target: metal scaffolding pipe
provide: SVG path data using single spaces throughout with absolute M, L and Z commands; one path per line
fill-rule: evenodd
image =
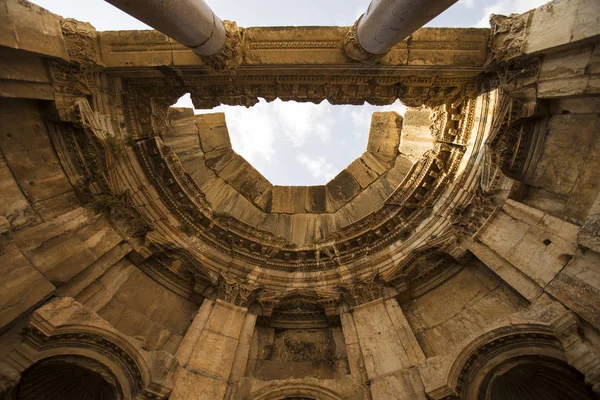
M 410 35 L 458 1 L 459 0 L 372 0 L 367 10 L 359 20 L 357 27 L 357 40 L 361 47 L 369 53 L 377 55 L 386 53 L 396 44 Z
M 109 3 L 180 43 L 190 48 L 197 54 L 201 56 L 210 56 L 216 54 L 223 48 L 226 38 L 226 33 L 224 25 L 220 18 L 216 16 L 208 5 L 202 0 L 105 0 Z

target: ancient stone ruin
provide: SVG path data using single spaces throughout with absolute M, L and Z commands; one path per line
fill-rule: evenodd
M 427 13 L 412 0 L 374 3 L 353 27 L 243 28 L 215 16 L 203 1 L 110 1 L 158 30 L 97 32 L 90 24 L 60 17 L 24 0 L 0 0 L 0 398 L 14 400 L 293 400 L 451 400 L 574 400 L 599 398 L 600 383 L 600 1 L 558 0 L 520 15 L 492 15 L 489 29 L 419 28 L 456 1 L 432 0 Z M 194 110 L 170 107 L 187 92 L 199 110 L 223 104 L 253 106 L 259 99 L 358 105 L 388 105 L 399 99 L 409 108 L 404 118 L 392 111 L 373 114 L 366 151 L 324 186 L 274 186 L 232 149 L 223 113 L 194 115 Z M 406 15 L 406 25 L 396 26 L 395 14 Z

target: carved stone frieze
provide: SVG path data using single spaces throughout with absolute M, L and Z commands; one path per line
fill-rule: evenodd
M 486 64 L 502 63 L 519 56 L 523 55 L 523 47 L 526 35 L 526 28 L 531 17 L 532 13 L 528 12 L 523 14 L 512 14 L 508 16 L 493 14 L 490 17 L 491 31 L 491 50 Z
M 497 207 L 494 205 L 492 197 L 483 193 L 483 192 L 479 190 L 474 193 L 469 201 L 464 205 L 456 207 L 450 216 L 451 224 L 452 228 L 459 234 L 464 234 L 470 236 L 474 236 L 490 217 Z
M 438 246 L 416 252 L 407 258 L 393 274 L 390 278 L 385 280 L 397 289 L 399 294 L 409 293 L 413 296 L 417 296 L 428 291 L 447 280 L 461 269 L 461 265 L 453 258 L 443 251 L 443 248 Z
M 110 193 L 108 179 L 110 172 L 114 167 L 115 157 L 119 156 L 119 151 L 122 151 L 121 144 L 115 136 L 108 132 L 97 116 L 92 110 L 87 100 L 81 97 L 74 100 L 70 106 L 58 110 L 60 119 L 72 124 L 50 123 L 49 130 L 52 141 L 67 175 L 74 187 L 81 192 L 92 193 Z
M 447 107 L 452 111 L 447 118 L 455 124 L 445 123 L 444 132 L 453 129 L 452 134 L 448 133 L 413 167 L 402 183 L 386 201 L 384 207 L 349 225 L 318 243 L 299 247 L 272 233 L 246 224 L 236 219 L 223 215 L 215 215 L 200 189 L 186 172 L 175 154 L 156 137 L 138 142 L 135 148 L 147 175 L 167 205 L 179 219 L 189 234 L 197 234 L 206 243 L 222 251 L 261 266 L 292 271 L 331 268 L 379 251 L 394 242 L 408 238 L 412 230 L 431 213 L 432 206 L 447 184 L 453 180 L 465 150 L 464 143 L 473 127 L 474 100 L 462 100 L 459 105 L 453 103 Z
M 216 292 L 219 299 L 237 306 L 248 307 L 255 299 L 258 293 L 262 289 L 251 285 L 232 276 L 228 276 L 224 274 L 220 274 L 216 284 Z
M 499 174 L 491 172 L 499 169 L 504 176 L 518 180 L 523 180 L 531 171 L 541 153 L 546 129 L 547 119 L 541 111 L 541 107 L 534 102 L 528 102 L 504 90 L 501 90 L 494 116 L 491 132 L 486 144 L 485 175 L 489 181 L 482 181 L 482 187 L 488 191 L 492 190 L 493 182 L 488 179 Z
M 59 109 L 69 106 L 81 95 L 89 95 L 97 93 L 96 73 L 101 70 L 103 66 L 98 51 L 96 30 L 89 24 L 77 21 L 73 19 L 61 19 L 61 28 L 69 58 L 69 62 L 59 61 L 50 61 L 49 66 L 55 97 L 56 104 Z
M 104 212 L 120 233 L 127 238 L 145 237 L 147 233 L 154 229 L 153 225 L 144 218 L 134 207 L 128 191 L 118 195 L 101 194 L 95 195 L 90 205 L 96 212 Z
M 387 283 L 381 280 L 377 274 L 371 278 L 353 282 L 347 285 L 339 286 L 342 294 L 342 299 L 352 307 L 371 302 L 385 296 Z

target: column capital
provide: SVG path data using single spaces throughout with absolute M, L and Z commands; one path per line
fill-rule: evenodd
M 224 20 L 223 23 L 225 27 L 225 32 L 226 36 L 224 45 L 216 54 L 208 56 L 200 56 L 204 63 L 217 71 L 235 69 L 242 63 L 244 52 L 244 29 L 237 26 L 236 22 Z

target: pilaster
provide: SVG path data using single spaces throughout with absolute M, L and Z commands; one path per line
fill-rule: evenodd
M 370 391 L 373 399 L 396 399 L 400 397 L 415 399 L 426 399 L 420 376 L 415 366 L 425 361 L 425 357 L 396 299 L 388 299 L 380 298 L 373 301 L 356 306 L 350 312 L 342 314 L 342 325 L 347 346 L 348 357 L 352 374 L 366 378 L 366 385 L 370 386 Z
M 180 365 L 176 374 L 175 386 L 171 398 L 176 400 L 187 399 L 190 393 L 194 393 L 194 399 L 203 399 L 209 400 L 229 398 L 231 390 L 229 387 L 239 380 L 244 373 L 249 351 L 250 343 L 257 315 L 249 314 L 246 307 L 233 305 L 220 299 L 213 301 L 207 299 L 202 305 L 190 327 L 177 353 Z

